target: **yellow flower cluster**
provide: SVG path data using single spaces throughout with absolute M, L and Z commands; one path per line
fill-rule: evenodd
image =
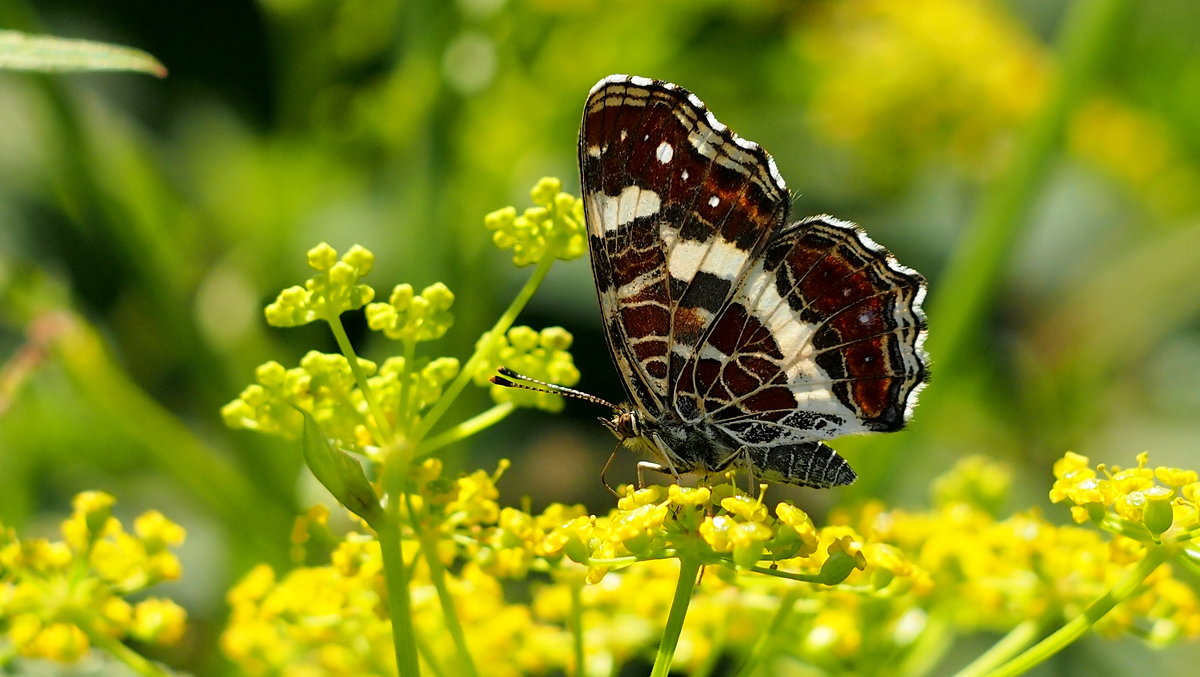
M 319 273 L 308 279 L 303 287 L 295 286 L 283 290 L 275 301 L 266 307 L 265 314 L 268 323 L 274 326 L 287 327 L 297 326 L 320 320 L 335 321 L 341 313 L 362 307 L 374 298 L 374 290 L 368 285 L 358 284 L 358 280 L 369 273 L 373 266 L 375 256 L 369 251 L 356 245 L 339 258 L 336 250 L 325 242 L 308 251 L 308 264 Z
M 437 559 L 450 569 L 447 582 L 476 663 L 497 676 L 570 671 L 583 659 L 588 674 L 608 674 L 653 648 L 672 603 L 681 559 L 706 565 L 692 598 L 674 662 L 680 670 L 700 670 L 721 656 L 745 654 L 771 635 L 763 662 L 802 660 L 828 672 L 870 673 L 874 661 L 886 655 L 890 664 L 931 661 L 929 638 L 950 632 L 1007 631 L 1027 622 L 1054 628 L 1105 596 L 1139 554 L 1140 544 L 1124 535 L 1110 541 L 1095 529 L 1053 525 L 1031 511 L 999 519 L 995 513 L 1008 489 L 1008 470 L 979 459 L 967 459 L 936 484 L 934 508 L 923 511 L 886 510 L 876 502 L 833 514 L 827 527 L 816 527 L 804 512 L 786 501 L 772 506 L 729 485 L 697 488 L 653 486 L 624 493 L 617 507 L 605 516 L 589 515 L 581 506 L 551 505 L 538 514 L 500 505 L 496 483 L 505 468 L 449 479 L 436 459 L 428 459 L 411 471 L 417 492 L 408 499 L 405 515 L 414 528 L 437 534 L 432 541 L 406 537 L 403 551 L 412 565 L 413 613 L 424 658 L 453 673 L 455 655 L 427 567 L 416 552 L 423 542 L 437 547 Z M 227 654 L 253 675 L 287 667 L 333 675 L 381 674 L 391 663 L 378 544 L 353 534 L 337 548 L 330 566 L 296 570 L 279 580 L 266 568 L 254 572 L 230 595 L 235 615 L 223 641 Z M 1097 480 L 1081 457 L 1070 455 L 1059 463 L 1055 495 L 1106 505 L 1106 524 L 1129 531 L 1135 524 L 1148 543 L 1154 540 L 1145 515 L 1130 512 L 1131 496 L 1163 485 L 1176 492 L 1172 524 L 1156 535 L 1162 542 L 1196 538 L 1196 476 L 1190 471 L 1163 468 L 1112 470 L 1108 479 Z M 1162 566 L 1096 626 L 1109 635 L 1146 630 L 1157 642 L 1200 635 L 1200 606 L 1192 589 Z M 503 579 L 526 579 L 531 602 L 506 599 Z M 581 659 L 571 649 L 577 627 L 583 631 Z M 1095 520 L 1094 508 L 1083 507 L 1082 517 Z
M 1098 627 L 1104 632 L 1115 633 L 1135 627 L 1150 628 L 1146 635 L 1153 642 L 1166 643 L 1182 637 L 1200 638 L 1200 597 L 1195 588 L 1174 577 L 1172 567 L 1183 569 L 1194 577 L 1200 573 L 1200 479 L 1194 470 L 1163 466 L 1150 468 L 1148 453 L 1137 455 L 1137 467 L 1125 468 L 1100 464 L 1092 468 L 1087 457 L 1069 452 L 1054 465 L 1055 482 L 1050 493 L 1051 501 L 1072 503 L 1071 514 L 1078 523 L 1090 522 L 1115 535 L 1109 545 L 1109 559 L 1116 565 L 1129 565 L 1142 559 L 1152 550 L 1160 553 L 1171 566 L 1160 566 L 1144 582 L 1144 591 L 1108 615 Z
M 279 580 L 268 565 L 258 565 L 227 594 L 231 610 L 229 625 L 221 640 L 222 648 L 248 675 L 277 674 L 305 674 L 382 676 L 394 674 L 395 667 L 384 592 L 378 541 L 352 533 L 339 545 L 329 566 L 297 568 Z
M 1138 467 L 1125 469 L 1118 466 L 1107 467 L 1101 463 L 1093 470 L 1087 457 L 1073 453 L 1067 454 L 1055 464 L 1054 473 L 1056 480 L 1049 495 L 1052 501 L 1073 503 L 1071 511 L 1076 522 L 1081 523 L 1092 520 L 1130 538 L 1172 543 L 1194 542 L 1200 532 L 1200 483 L 1196 471 L 1169 467 L 1148 468 L 1148 453 L 1144 452 L 1137 456 Z
M 159 583 L 180 578 L 180 561 L 168 548 L 182 544 L 185 530 L 155 511 L 146 512 L 134 521 L 134 532 L 129 534 L 112 514 L 113 497 L 101 492 L 84 492 L 75 497 L 73 514 L 61 526 L 63 540 L 19 539 L 13 530 L 0 527 L 0 630 L 18 655 L 65 661 L 77 660 L 93 646 L 129 638 L 151 643 L 172 644 L 183 636 L 186 612 L 170 600 L 150 597 L 134 603 L 125 598 Z
M 420 294 L 416 294 L 411 284 L 400 284 L 395 287 L 387 303 L 371 303 L 366 306 L 365 314 L 370 328 L 377 331 L 383 331 L 390 339 L 416 342 L 435 340 L 444 336 L 452 324 L 454 316 L 448 311 L 454 300 L 454 294 L 442 283 L 438 282 L 425 288 Z
M 628 492 L 615 510 L 605 517 L 590 516 L 582 507 L 553 504 L 538 514 L 500 505 L 496 483 L 507 464 L 490 474 L 479 470 L 453 480 L 443 477 L 438 459 L 427 459 L 411 471 L 417 492 L 408 497 L 404 515 L 413 528 L 435 532 L 438 560 L 458 572 L 447 578 L 476 663 L 487 666 L 487 674 L 514 675 L 573 670 L 572 629 L 582 622 L 586 638 L 584 653 L 588 673 L 606 673 L 653 645 L 672 600 L 677 557 L 700 558 L 710 565 L 689 614 L 678 664 L 697 666 L 731 645 L 749 647 L 766 628 L 787 592 L 802 589 L 813 605 L 833 589 L 808 587 L 803 581 L 843 583 L 846 597 L 884 597 L 928 591 L 929 579 L 894 549 L 880 543 L 867 543 L 852 529 L 843 525 L 818 529 L 798 507 L 780 502 L 773 517 L 765 504 L 727 484 L 712 488 L 656 487 Z M 335 552 L 331 566 L 298 570 L 278 580 L 268 568 L 256 569 L 229 596 L 235 612 L 223 641 L 226 653 L 250 674 L 264 674 L 285 667 L 334 675 L 371 674 L 390 662 L 389 630 L 382 612 L 383 583 L 377 543 L 352 534 Z M 425 660 L 452 667 L 455 656 L 424 561 L 415 555 L 420 539 L 404 540 L 405 559 L 413 562 L 413 612 Z M 506 601 L 502 579 L 531 579 L 532 604 Z M 357 662 L 339 663 L 328 656 L 345 659 L 343 648 L 352 641 L 363 650 Z M 316 628 L 296 627 L 349 615 L 353 619 Z
M 1007 470 L 976 459 L 967 459 L 950 475 L 958 478 L 938 483 L 942 486 L 937 506 L 929 512 L 886 511 L 876 503 L 832 518 L 856 526 L 869 540 L 890 542 L 907 554 L 937 583 L 929 613 L 946 614 L 962 632 L 976 628 L 1004 632 L 1021 622 L 1036 619 L 1052 625 L 1080 614 L 1090 604 L 1107 593 L 1138 558 L 1142 547 L 1124 535 L 1110 541 L 1097 530 L 1050 524 L 1033 509 L 998 520 L 991 511 L 1000 484 L 1007 483 Z M 1200 636 L 1200 606 L 1194 593 L 1163 566 L 1147 580 L 1146 587 L 1096 624 L 1100 631 L 1113 635 L 1153 626 L 1160 637 Z M 1110 488 L 1104 489 L 1112 511 L 1136 518 L 1145 541 L 1153 540 L 1150 529 L 1142 526 L 1145 513 L 1134 514 L 1121 506 L 1141 500 L 1129 497 L 1140 491 L 1160 494 L 1153 486 L 1156 472 L 1179 489 L 1195 482 L 1195 472 L 1161 468 L 1156 471 L 1144 467 L 1144 458 L 1136 471 L 1115 471 Z M 1084 458 L 1070 453 L 1056 464 L 1057 480 L 1051 493 L 1052 500 L 1081 500 L 1072 511 L 1078 521 L 1091 518 L 1096 481 Z M 1194 538 L 1195 503 L 1180 500 L 1177 514 L 1191 514 L 1191 521 L 1173 527 Z M 979 480 L 990 474 L 989 491 L 980 491 Z M 1132 521 L 1114 532 L 1128 534 L 1135 525 Z M 957 497 L 944 490 L 950 484 L 962 489 Z
M 562 327 L 551 327 L 538 331 L 526 326 L 518 326 L 511 329 L 492 343 L 490 353 L 479 364 L 479 368 L 474 374 L 475 383 L 480 386 L 489 386 L 489 379 L 501 365 L 533 379 L 561 386 L 574 386 L 580 379 L 580 374 L 569 351 L 574 337 Z M 534 407 L 547 411 L 556 412 L 563 410 L 564 398 L 560 395 L 492 384 L 488 392 L 497 404 L 511 402 L 517 406 Z M 479 351 L 487 339 L 486 334 L 476 346 Z
M 283 671 L 297 675 L 384 676 L 396 672 L 379 541 L 352 533 L 333 552 L 329 566 L 297 569 L 279 579 L 266 564 L 253 570 L 228 595 L 233 612 L 221 642 L 225 653 L 249 675 L 274 675 Z M 440 478 L 440 462 L 431 458 L 413 471 L 422 487 L 421 495 L 409 497 L 409 515 L 423 528 L 438 529 L 439 558 L 462 564 L 455 575 L 448 576 L 448 585 L 476 664 L 486 667 L 486 675 L 515 676 L 561 669 L 568 661 L 569 634 L 560 625 L 538 621 L 528 605 L 505 600 L 501 577 L 525 576 L 534 560 L 534 544 L 558 522 L 582 511 L 554 506 L 538 517 L 499 507 L 494 483 L 505 466 L 492 474 L 477 472 L 453 481 Z M 454 673 L 456 650 L 447 632 L 430 571 L 417 555 L 419 540 L 403 540 L 404 555 L 412 568 L 413 621 L 420 639 L 422 659 L 443 667 L 437 673 Z M 305 517 L 303 532 L 310 528 L 313 517 Z
M 485 227 L 492 232 L 493 244 L 502 249 L 513 249 L 513 262 L 520 267 L 542 262 L 548 255 L 560 260 L 574 260 L 586 252 L 586 240 L 582 201 L 562 191 L 560 179 L 547 177 L 540 180 L 531 191 L 531 197 L 535 206 L 525 209 L 521 215 L 511 206 L 489 213 L 485 218 Z
M 337 441 L 338 447 L 370 454 L 379 443 L 372 438 L 367 422 L 368 408 L 345 356 L 311 351 L 302 358 L 299 366 L 289 369 L 274 361 L 265 363 L 256 369 L 256 383 L 245 388 L 238 398 L 221 408 L 227 426 L 283 436 L 293 440 L 303 431 L 303 419 L 296 407 L 311 413 L 328 437 Z M 384 415 L 394 421 L 401 415 L 396 409 L 401 401 L 399 394 L 405 378 L 410 384 L 409 414 L 422 411 L 430 406 L 441 396 L 444 386 L 458 374 L 459 364 L 455 358 L 418 359 L 413 370 L 406 370 L 404 357 L 388 358 L 381 366 L 359 357 L 358 364 L 382 404 Z

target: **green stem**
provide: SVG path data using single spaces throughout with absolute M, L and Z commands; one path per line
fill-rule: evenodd
M 575 663 L 574 677 L 586 677 L 587 671 L 584 637 L 582 591 L 585 580 L 582 576 L 574 576 L 568 582 L 571 595 L 571 612 L 570 625 Z
M 421 641 L 418 638 L 417 648 L 419 655 L 423 662 L 424 669 L 436 677 L 446 677 L 446 672 L 441 666 L 431 647 L 429 647 L 427 642 Z
M 757 639 L 746 659 L 734 674 L 737 677 L 749 677 L 757 671 L 771 652 L 771 648 L 790 618 L 800 594 L 798 586 L 793 586 L 780 602 L 768 628 Z
M 1075 641 L 1118 604 L 1136 592 L 1144 581 L 1167 558 L 1167 550 L 1160 548 L 1149 548 L 1145 557 L 1116 584 L 1110 591 L 1095 601 L 1081 614 L 1072 619 L 1061 628 L 1013 659 L 986 673 L 987 677 L 1012 677 L 1026 672 Z
M 1178 564 L 1195 576 L 1200 576 L 1200 563 L 1193 556 L 1189 556 L 1186 552 L 1182 552 L 1179 557 L 1174 559 L 1174 563 Z
M 914 677 L 931 674 L 949 650 L 951 644 L 952 632 L 947 612 L 935 607 L 927 610 L 925 625 L 913 643 L 906 649 L 904 657 L 895 666 L 891 674 L 897 677 Z
M 415 369 L 415 358 L 416 340 L 404 340 L 404 373 L 402 377 L 398 410 L 398 427 L 406 433 L 410 432 L 416 420 L 416 412 L 410 411 L 410 399 L 413 386 L 413 381 L 420 378 L 420 374 Z
M 408 571 L 404 562 L 401 535 L 401 523 L 399 519 L 397 495 L 391 494 L 385 520 L 377 532 L 380 542 L 386 585 L 388 593 L 388 605 L 392 623 L 392 632 L 399 677 L 418 677 L 420 673 L 415 630 L 413 624 Z
M 105 651 L 143 677 L 170 677 L 169 673 L 131 649 L 122 642 L 97 628 L 93 620 L 94 612 L 90 610 L 81 610 L 73 612 L 65 612 L 61 615 L 66 620 L 80 629 L 88 638 L 93 645 Z
M 515 410 L 515 405 L 510 402 L 496 405 L 485 411 L 428 439 L 421 444 L 415 455 L 416 458 L 421 458 L 445 446 L 459 441 L 477 433 L 497 423 L 505 418 Z
M 1200 533 L 1200 527 L 1195 527 L 1190 529 L 1173 533 L 1170 541 L 1176 543 L 1182 543 L 1190 541 L 1196 538 Z
M 412 440 L 419 441 L 425 437 L 465 387 L 473 378 L 481 363 L 492 356 L 492 350 L 496 342 L 511 326 L 548 273 L 555 259 L 553 252 L 547 252 L 546 256 L 539 262 L 534 272 L 505 311 L 489 331 L 466 364 L 429 413 L 424 417 L 416 428 Z
M 985 674 L 1007 661 L 1030 645 L 1043 630 L 1045 622 L 1031 619 L 1019 623 L 994 645 L 956 673 L 954 677 L 978 677 Z
M 650 677 L 668 677 L 671 665 L 694 589 L 696 585 L 700 566 L 699 560 L 691 557 L 680 556 L 679 576 L 670 611 Z
M 394 434 L 368 383 L 367 379 L 358 362 L 358 358 L 339 318 L 335 317 L 327 320 L 339 348 L 346 357 L 350 368 L 374 421 L 376 440 L 381 446 L 389 444 L 394 438 Z
M 985 310 L 996 292 L 1032 205 L 1039 192 L 1070 117 L 1088 92 L 1109 48 L 1115 44 L 1126 28 L 1123 18 L 1133 3 L 1129 0 L 1081 0 L 1071 4 L 1060 41 L 1061 66 L 1056 85 L 1035 119 L 1031 120 L 1016 150 L 1014 160 L 989 192 L 940 279 L 929 310 L 935 329 L 930 335 L 928 350 L 945 374 L 953 372 L 956 364 L 973 350 L 971 346 Z
M 801 582 L 814 583 L 822 583 L 824 578 L 819 574 L 803 574 L 783 571 L 766 567 L 756 565 L 751 567 L 750 571 L 757 573 Z
M 437 538 L 428 531 L 416 511 L 410 494 L 404 495 L 421 547 L 421 553 L 429 569 L 431 582 L 435 588 L 443 614 L 444 622 L 454 644 L 459 658 L 460 674 L 469 677 L 477 677 L 478 673 L 474 664 L 454 602 L 452 594 L 446 584 L 446 571 L 439 558 Z

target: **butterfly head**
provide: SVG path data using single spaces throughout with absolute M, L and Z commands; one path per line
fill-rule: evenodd
M 601 423 L 610 430 L 621 440 L 625 440 L 642 437 L 642 423 L 640 415 L 628 405 L 621 405 L 611 418 L 600 417 Z

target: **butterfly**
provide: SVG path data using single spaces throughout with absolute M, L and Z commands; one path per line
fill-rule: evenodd
M 824 215 L 789 222 L 790 194 L 769 153 L 721 124 L 698 97 L 672 82 L 614 74 L 593 86 L 584 108 L 578 151 L 590 256 L 608 347 L 625 385 L 628 403 L 612 406 L 616 413 L 604 422 L 626 445 L 650 455 L 655 469 L 676 475 L 689 472 L 710 475 L 741 468 L 764 480 L 813 487 L 847 485 L 857 478 L 849 464 L 823 441 L 849 434 L 897 431 L 908 421 L 927 380 L 926 321 L 921 305 L 926 289 L 924 277 L 903 265 L 855 224 Z

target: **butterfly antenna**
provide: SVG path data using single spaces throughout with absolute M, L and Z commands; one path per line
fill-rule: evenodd
M 516 388 L 562 396 L 581 400 L 605 406 L 615 411 L 621 410 L 618 406 L 602 398 L 581 391 L 532 378 L 502 366 L 497 369 L 498 374 L 490 377 L 490 382 L 503 387 Z

